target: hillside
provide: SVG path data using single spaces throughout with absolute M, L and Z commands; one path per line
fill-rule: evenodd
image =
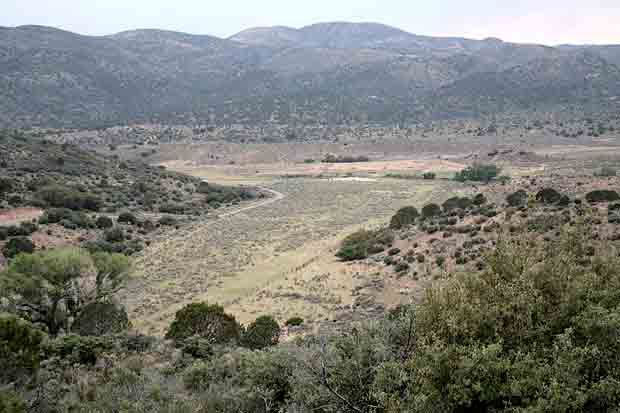
M 30 26 L 0 29 L 0 127 L 98 127 L 119 124 L 158 122 L 187 124 L 200 123 L 220 124 L 277 122 L 328 123 L 398 122 L 415 123 L 438 119 L 500 115 L 515 109 L 528 111 L 535 107 L 550 112 L 563 112 L 568 106 L 590 112 L 614 112 L 618 101 L 620 46 L 547 46 L 506 43 L 498 39 L 477 40 L 418 36 L 380 23 L 318 23 L 298 29 L 282 27 L 248 29 L 227 39 L 158 30 L 138 30 L 100 37 L 84 36 L 48 27 Z

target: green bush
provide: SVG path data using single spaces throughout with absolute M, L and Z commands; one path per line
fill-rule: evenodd
M 445 201 L 442 205 L 444 211 L 449 212 L 453 211 L 457 209 L 461 209 L 464 210 L 471 207 L 473 203 L 472 200 L 466 197 L 454 197 Z
M 16 380 L 25 375 L 30 374 L 37 369 L 41 360 L 41 352 L 42 344 L 45 339 L 45 334 L 38 329 L 32 324 L 15 316 L 7 314 L 0 314 L 0 367 L 0 383 L 8 381 Z
M 109 229 L 104 232 L 104 237 L 105 241 L 112 243 L 114 243 L 123 242 L 126 238 L 125 234 L 122 228 L 118 227 L 114 227 L 114 228 Z
M 489 182 L 497 177 L 502 170 L 497 165 L 491 164 L 475 164 L 455 174 L 455 180 L 461 182 L 471 181 L 488 183 Z
M 276 345 L 279 340 L 281 330 L 279 325 L 273 317 L 269 316 L 260 316 L 245 329 L 241 338 L 241 344 L 245 347 L 256 350 Z
M 586 200 L 590 203 L 611 202 L 620 200 L 620 195 L 616 191 L 610 190 L 595 190 L 586 194 Z
M 13 188 L 13 182 L 10 178 L 6 177 L 0 177 L 0 195 L 11 192 Z
M 519 190 L 509 195 L 506 198 L 507 204 L 512 207 L 519 207 L 524 206 L 527 204 L 528 198 L 528 193 L 523 190 Z
M 292 327 L 301 326 L 304 322 L 303 318 L 299 317 L 293 317 L 289 319 L 288 319 L 285 324 L 290 327 Z
M 390 229 L 400 229 L 414 224 L 419 214 L 418 210 L 412 206 L 400 208 L 392 218 L 390 224 Z
M 83 337 L 76 335 L 69 335 L 56 338 L 45 343 L 43 353 L 46 358 L 57 357 L 70 361 L 72 363 L 84 365 L 94 365 L 101 354 L 113 350 L 114 344 L 112 340 L 103 338 L 93 337 Z
M 422 174 L 423 178 L 423 179 L 428 180 L 434 180 L 436 178 L 436 174 L 432 172 L 426 172 Z
M 164 216 L 160 218 L 159 223 L 160 225 L 167 226 L 175 226 L 179 223 L 178 222 L 174 217 L 168 216 Z
M 175 340 L 178 342 L 191 337 L 199 337 L 206 340 L 211 344 L 225 344 L 239 341 L 241 330 L 240 326 L 234 317 L 224 312 L 223 306 L 215 305 L 210 305 L 206 303 L 194 303 L 186 306 L 177 312 L 174 320 L 170 326 L 166 334 L 166 338 Z
M 484 194 L 480 193 L 474 196 L 473 202 L 475 205 L 480 206 L 486 204 L 487 200 Z
M 542 188 L 536 195 L 536 200 L 543 203 L 548 204 L 555 204 L 559 202 L 562 196 L 559 192 L 552 188 Z
M 114 304 L 110 302 L 95 302 L 87 305 L 82 309 L 75 319 L 71 328 L 73 332 L 82 336 L 101 336 L 120 333 L 129 328 L 129 321 L 127 313 L 123 307 Z
M 428 218 L 435 217 L 441 215 L 441 209 L 439 205 L 432 203 L 425 205 L 422 209 L 422 215 L 424 218 Z
M 0 241 L 3 241 L 7 239 L 9 235 L 9 233 L 8 228 L 4 227 L 0 227 Z
M 65 187 L 53 185 L 42 188 L 37 192 L 37 197 L 47 204 L 48 206 L 58 208 L 66 208 L 74 210 L 87 210 L 98 211 L 102 204 L 101 200 L 93 194 L 86 193 Z
M 16 394 L 12 392 L 4 391 L 0 390 L 0 412 L 5 413 L 26 413 L 26 403 Z
M 392 244 L 394 237 L 391 231 L 385 230 L 370 231 L 366 230 L 361 230 L 350 235 L 344 239 L 339 250 L 336 254 L 337 257 L 344 261 L 353 261 L 367 258 L 370 254 L 382 251 L 388 246 Z
M 4 247 L 2 251 L 4 256 L 8 258 L 12 258 L 22 253 L 31 254 L 35 251 L 35 246 L 31 240 L 27 238 L 23 237 L 17 237 L 9 240 Z
M 133 214 L 129 212 L 122 212 L 118 217 L 118 222 L 126 224 L 135 225 L 139 222 L 138 221 L 137 217 Z
M 97 228 L 102 229 L 108 229 L 113 227 L 114 223 L 112 219 L 106 216 L 99 216 L 97 219 L 95 224 Z

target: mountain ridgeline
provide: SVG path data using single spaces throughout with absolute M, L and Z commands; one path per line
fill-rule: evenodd
M 617 110 L 620 100 L 620 46 L 549 46 L 507 43 L 497 39 L 476 40 L 419 36 L 388 26 L 371 23 L 322 23 L 301 28 L 275 27 L 249 29 L 227 39 L 157 30 L 139 30 L 99 37 L 85 36 L 48 27 L 30 26 L 0 29 L 0 127 L 99 127 L 140 122 L 231 124 L 256 124 L 264 122 L 349 124 L 364 123 L 413 123 L 444 119 L 489 117 L 514 113 L 564 112 L 611 113 Z

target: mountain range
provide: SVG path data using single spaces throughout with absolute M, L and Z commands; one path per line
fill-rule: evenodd
M 360 123 L 414 123 L 440 119 L 490 117 L 515 113 L 596 113 L 617 111 L 620 104 L 620 45 L 596 46 L 572 45 L 550 46 L 510 43 L 494 38 L 479 40 L 422 36 L 381 24 L 336 22 L 315 24 L 298 29 L 283 26 L 248 29 L 225 39 L 216 37 L 157 30 L 136 30 L 101 37 L 86 36 L 43 26 L 0 27 L 0 127 L 100 127 L 119 124 L 155 122 L 168 123 L 258 124 L 262 122 L 351 124 Z

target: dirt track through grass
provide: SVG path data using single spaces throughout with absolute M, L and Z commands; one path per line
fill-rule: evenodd
M 267 312 L 268 308 L 255 306 L 257 293 L 274 282 L 283 282 L 291 273 L 307 266 L 318 272 L 317 261 L 329 266 L 342 264 L 334 263 L 333 248 L 342 235 L 367 224 L 372 217 L 376 224 L 387 221 L 396 209 L 405 205 L 419 205 L 431 196 L 435 187 L 440 184 L 419 181 L 381 180 L 374 182 L 343 182 L 313 179 L 288 179 L 274 182 L 264 187 L 274 192 L 275 197 L 261 203 L 196 223 L 190 227 L 173 233 L 166 239 L 155 242 L 137 258 L 135 276 L 122 297 L 138 330 L 161 335 L 179 308 L 188 303 L 200 300 L 220 303 L 227 308 L 232 307 L 242 322 L 250 319 L 258 308 Z

